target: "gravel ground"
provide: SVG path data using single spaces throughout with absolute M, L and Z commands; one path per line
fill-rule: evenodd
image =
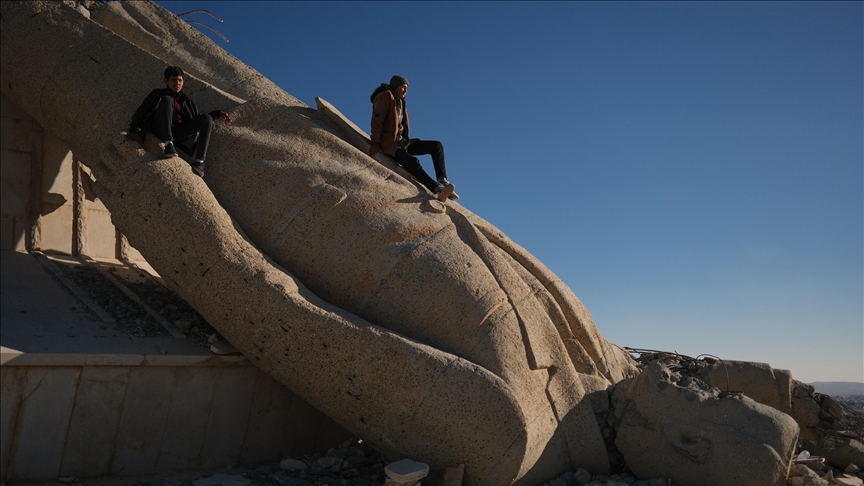
M 54 261 L 71 280 L 88 294 L 99 306 L 116 319 L 115 331 L 136 337 L 147 337 L 170 336 L 169 332 L 137 303 L 124 293 L 99 270 L 87 265 L 72 265 Z M 152 308 L 184 334 L 189 341 L 203 347 L 209 347 L 208 338 L 216 332 L 198 312 L 175 293 L 159 284 L 148 276 L 141 281 L 134 282 L 124 279 L 113 266 L 108 270 L 143 302 Z
M 66 484 L 81 486 L 377 486 L 385 484 L 386 475 L 385 468 L 388 463 L 374 449 L 358 440 L 351 439 L 330 450 L 325 454 L 303 455 L 286 458 L 279 461 L 244 468 L 216 469 L 205 471 L 189 471 L 169 475 L 125 478 L 98 479 L 58 478 L 58 481 L 32 483 L 31 486 L 60 486 Z M 547 480 L 543 486 L 667 486 L 672 483 L 665 479 L 638 480 L 628 475 L 594 476 L 582 469 Z M 442 471 L 432 471 L 421 483 L 426 486 L 438 485 Z
M 158 312 L 167 320 L 173 324 L 177 329 L 185 334 L 187 339 L 203 347 L 209 347 L 208 338 L 217 331 L 190 305 L 173 291 L 151 281 L 150 283 L 144 283 L 130 282 L 126 284 L 143 302 Z

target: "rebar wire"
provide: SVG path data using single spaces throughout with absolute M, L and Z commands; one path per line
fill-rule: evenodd
M 705 353 L 699 355 L 695 358 L 680 354 L 676 351 L 671 352 L 665 351 L 645 349 L 641 349 L 626 347 L 622 347 L 629 352 L 638 353 L 640 356 L 645 353 L 662 354 L 676 356 L 683 360 L 696 361 L 703 357 L 710 357 L 716 359 L 723 365 L 726 378 L 726 392 L 731 394 L 730 387 L 730 380 L 727 366 L 723 360 L 717 356 Z
M 193 13 L 202 12 L 207 14 L 211 16 L 220 22 L 224 22 L 223 20 L 211 12 L 207 10 L 203 9 L 196 9 L 184 13 L 178 14 L 177 15 L 178 17 L 182 17 L 189 14 Z
M 197 21 L 193 20 L 186 20 L 187 23 L 192 24 L 197 24 L 206 27 L 221 37 L 226 42 L 230 42 L 228 38 L 224 36 L 224 35 L 214 28 L 202 22 Z
M 647 353 L 664 354 L 677 356 L 686 359 L 690 360 L 694 360 L 694 358 L 681 354 L 676 351 L 671 352 L 665 351 L 645 349 L 632 348 L 624 346 L 624 349 L 630 352 L 641 354 Z

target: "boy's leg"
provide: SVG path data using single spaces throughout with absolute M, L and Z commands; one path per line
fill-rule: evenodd
M 440 181 L 447 178 L 444 150 L 443 145 L 438 141 L 430 140 L 411 139 L 404 149 L 411 155 L 423 155 L 428 154 L 432 157 L 436 178 Z
M 155 136 L 164 142 L 173 141 L 172 126 L 172 119 L 174 107 L 174 99 L 170 96 L 166 95 L 161 97 L 158 103 L 157 108 L 152 121 L 151 130 Z
M 212 118 L 209 114 L 201 114 L 181 124 L 173 126 L 173 130 L 176 134 L 178 142 L 178 146 L 194 148 L 196 153 L 195 158 L 196 162 L 205 160 L 213 123 Z M 197 143 L 195 143 L 195 137 L 197 133 Z
M 435 193 L 438 183 L 429 176 L 422 167 L 418 159 L 399 147 L 396 151 L 395 160 L 410 173 L 431 192 Z

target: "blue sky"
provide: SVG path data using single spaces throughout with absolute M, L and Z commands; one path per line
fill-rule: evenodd
M 555 271 L 587 306 L 605 337 L 618 345 L 772 363 L 802 381 L 864 381 L 864 109 L 864 2 L 276 2 L 158 1 L 174 14 L 204 8 L 224 19 L 222 24 L 201 13 L 184 17 L 212 25 L 231 40 L 227 43 L 210 34 L 216 43 L 310 106 L 322 96 L 368 132 L 372 90 L 397 72 L 408 78 L 412 136 L 444 142 L 450 175 L 465 207 L 492 222 Z M 420 158 L 431 174 L 431 159 Z

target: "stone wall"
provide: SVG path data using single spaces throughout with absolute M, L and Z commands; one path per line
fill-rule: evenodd
M 122 476 L 155 474 L 159 472 L 253 464 L 277 460 L 288 455 L 323 450 L 350 437 L 346 431 L 281 385 L 246 362 L 234 364 L 226 363 L 204 366 L 133 366 L 103 365 L 62 366 L 64 355 L 42 355 L 55 366 L 4 366 L 0 368 L 2 452 L 0 459 L 0 479 L 10 483 L 64 477 L 89 478 L 108 475 Z M 166 357 L 182 363 L 184 357 Z
M 123 235 L 118 233 L 111 221 L 110 213 L 94 194 L 89 184 L 89 170 L 76 159 L 65 142 L 50 132 L 44 131 L 40 125 L 4 95 L 0 95 L 0 165 L 2 169 L 2 224 L 0 228 L 0 249 L 20 251 L 37 250 L 58 252 L 71 255 L 83 254 L 96 258 L 122 258 L 137 261 L 144 260 L 138 251 L 127 244 Z

